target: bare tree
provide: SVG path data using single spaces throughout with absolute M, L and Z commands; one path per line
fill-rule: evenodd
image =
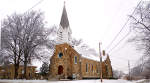
M 135 35 L 135 37 L 131 40 L 134 41 L 137 45 L 138 43 L 138 47 L 141 51 L 141 49 L 144 49 L 146 57 L 148 55 L 150 55 L 150 42 L 149 44 L 150 40 L 150 12 L 149 14 L 150 10 L 150 3 L 144 3 L 140 5 L 136 10 L 136 11 L 135 15 L 129 16 L 132 18 L 131 25 L 134 30 L 135 32 L 136 30 L 137 35 Z
M 131 26 L 135 32 L 136 35 L 131 39 L 130 40 L 130 41 L 135 42 L 136 45 L 138 50 L 143 51 L 144 51 L 144 53 L 141 59 L 138 59 L 142 62 L 136 67 L 134 68 L 137 68 L 140 70 L 135 69 L 133 70 L 140 71 L 138 72 L 137 73 L 141 72 L 139 73 L 142 74 L 140 73 L 145 72 L 145 69 L 143 69 L 147 67 L 144 67 L 148 64 L 147 61 L 148 63 L 150 59 L 145 59 L 148 57 L 150 57 L 150 12 L 149 14 L 150 10 L 150 2 L 143 2 L 143 3 L 139 5 L 139 6 L 136 10 L 135 14 L 129 17 L 133 18 L 132 19 L 131 24 Z M 150 68 L 150 65 L 149 66 Z
M 124 75 L 125 75 L 122 71 L 116 70 L 113 69 L 113 78 L 117 78 L 116 79 L 120 78 Z
M 76 40 L 78 39 L 73 38 L 72 41 L 72 45 L 74 46 L 78 46 L 83 42 L 82 39 Z
M 47 40 L 46 41 L 47 37 L 47 34 L 45 33 L 43 27 L 44 29 L 43 16 L 41 12 L 35 12 L 33 11 L 25 14 L 24 14 L 23 18 L 24 20 L 24 24 L 23 22 L 24 26 L 23 25 L 24 29 L 23 42 L 23 46 L 24 58 L 23 57 L 24 61 L 24 76 L 26 79 L 26 68 L 28 63 L 30 63 L 31 59 L 37 58 L 40 59 L 40 57 L 38 54 L 37 55 L 35 51 L 37 51 L 34 49 L 40 49 L 40 45 L 44 45 Z
M 37 50 L 42 50 L 42 46 L 46 45 L 46 44 L 48 40 L 48 35 L 54 30 L 49 30 L 48 32 L 46 28 L 45 30 L 44 22 L 43 13 L 39 11 L 32 11 L 27 13 L 21 14 L 14 14 L 10 16 L 6 17 L 8 18 L 4 20 L 2 24 L 2 51 L 4 52 L 5 56 L 7 56 L 10 62 L 14 63 L 15 69 L 15 78 L 17 78 L 18 74 L 18 72 L 19 64 L 22 63 L 24 64 L 24 78 L 26 78 L 26 72 L 27 64 L 30 64 L 32 59 L 37 59 L 41 60 L 43 57 L 38 54 Z
M 145 69 L 143 73 L 142 73 L 147 79 L 150 78 L 150 58 L 148 58 L 147 62 L 146 60 Z
M 22 47 L 23 41 L 22 43 L 21 37 L 22 33 L 20 32 L 24 29 L 20 26 L 22 25 L 21 20 L 22 20 L 20 15 L 13 14 L 15 15 L 9 16 L 8 16 L 6 20 L 5 18 L 2 24 L 1 28 L 2 34 L 1 32 L 2 40 L 1 38 L 2 42 L 2 46 L 1 44 L 2 48 L 1 47 L 2 51 L 2 55 L 5 57 L 8 57 L 4 59 L 9 59 L 10 62 L 14 63 L 15 71 L 14 77 L 17 78 L 18 74 L 18 70 L 20 62 L 21 62 L 21 58 L 23 53 L 23 45 Z
M 40 67 L 40 72 L 42 76 L 46 77 L 48 75 L 49 71 L 49 64 L 47 62 L 43 62 L 42 67 Z

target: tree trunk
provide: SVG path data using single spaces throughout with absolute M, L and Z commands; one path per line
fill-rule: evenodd
M 26 51 L 28 50 L 25 50 L 24 53 L 24 79 L 27 79 L 27 63 L 28 53 Z
M 24 78 L 27 79 L 27 74 L 26 76 L 27 70 L 27 58 L 25 58 L 24 65 Z
M 14 79 L 17 79 L 18 78 L 18 74 L 19 64 L 14 64 L 14 71 L 15 69 Z

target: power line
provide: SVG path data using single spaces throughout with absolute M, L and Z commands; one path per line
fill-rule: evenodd
M 108 51 L 109 54 L 112 50 L 114 50 L 125 38 L 131 33 L 131 29 L 120 41 L 116 44 L 115 45 L 113 48 Z
M 26 13 L 38 5 L 44 1 L 45 0 L 41 0 L 38 2 L 30 8 L 24 13 Z
M 118 60 L 116 61 L 127 61 L 129 60 L 124 58 L 118 57 L 111 57 L 111 61 L 113 59 L 117 59 L 114 61 Z
M 126 43 L 124 43 L 124 44 L 115 50 L 116 51 L 111 52 L 111 54 L 119 51 L 125 48 Z
M 114 38 L 111 42 L 106 48 L 107 49 L 111 48 L 110 47 L 120 34 L 123 30 L 129 21 L 130 19 L 130 18 L 129 16 L 127 20 L 121 29 Z M 142 0 L 140 0 L 140 1 L 134 10 L 131 15 L 133 15 L 135 12 L 137 7 L 141 4 Z

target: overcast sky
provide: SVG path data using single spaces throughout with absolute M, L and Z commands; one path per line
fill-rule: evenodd
M 102 42 L 102 49 L 105 49 L 119 31 L 122 27 L 126 21 L 128 17 L 133 11 L 136 6 L 139 2 L 139 0 L 65 0 L 66 2 L 66 8 L 71 29 L 72 29 L 72 37 L 74 37 L 78 39 L 83 39 L 83 42 L 87 44 L 92 48 L 93 48 L 98 52 L 99 47 L 97 43 Z M 126 42 L 127 39 L 131 37 L 131 35 L 129 35 L 129 37 L 115 48 L 115 49 L 110 52 L 110 56 L 113 68 L 127 72 L 128 70 L 128 61 L 129 59 L 131 63 L 131 67 L 133 67 L 136 61 L 141 55 L 141 53 L 136 51 L 133 44 L 129 43 Z M 60 22 L 62 11 L 64 3 L 64 0 L 43 0 L 40 4 L 33 8 L 33 10 L 39 10 L 39 9 L 45 13 L 45 20 L 47 21 L 47 25 L 49 26 L 53 26 L 54 25 L 58 26 Z M 0 0 L 0 20 L 1 20 L 7 16 L 12 14 L 15 12 L 19 13 L 23 13 L 25 12 L 38 2 L 41 0 Z M 119 37 L 117 39 L 108 50 L 107 48 L 106 51 L 109 51 L 122 37 L 128 33 L 129 29 L 129 24 L 121 33 Z

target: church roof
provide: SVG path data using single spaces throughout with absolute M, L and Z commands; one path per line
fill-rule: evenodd
M 70 27 L 69 26 L 69 21 L 67 15 L 66 8 L 65 7 L 65 3 L 64 6 L 61 18 L 60 25 L 64 28 Z
M 81 54 L 82 57 L 85 58 L 96 61 L 100 61 L 100 57 L 99 54 L 92 52 L 94 51 L 84 49 L 84 48 L 79 47 L 81 46 L 75 46 L 74 49 L 80 54 Z M 103 63 L 107 58 L 107 55 L 103 56 L 102 55 L 102 59 Z

